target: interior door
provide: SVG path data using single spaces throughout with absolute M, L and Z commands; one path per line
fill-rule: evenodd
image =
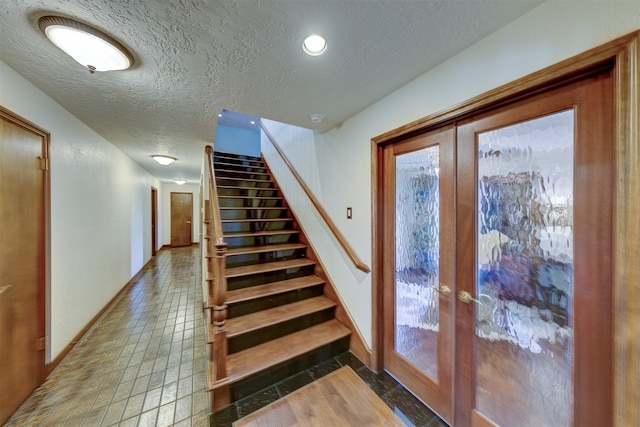
M 545 426 L 612 426 L 612 292 L 613 124 L 613 96 L 611 75 L 604 73 L 499 109 L 459 126 L 457 151 L 456 252 L 457 292 L 456 363 L 456 425 Z
M 445 420 L 453 422 L 452 397 L 453 340 L 455 288 L 454 277 L 454 218 L 452 214 L 454 201 L 454 130 L 449 128 L 413 138 L 386 148 L 384 152 L 384 181 L 385 201 L 383 246 L 388 251 L 384 255 L 385 265 L 383 297 L 385 302 L 383 310 L 384 322 L 384 367 L 409 388 Z
M 191 245 L 192 241 L 192 223 L 193 201 L 193 193 L 185 193 L 171 192 L 170 196 L 171 200 L 171 246 L 184 246 Z
M 4 423 L 20 405 L 42 381 L 44 376 L 44 349 L 45 235 L 45 210 L 46 180 L 44 171 L 40 169 L 38 158 L 46 158 L 48 136 L 30 125 L 0 109 L 0 218 L 0 326 L 0 424 Z

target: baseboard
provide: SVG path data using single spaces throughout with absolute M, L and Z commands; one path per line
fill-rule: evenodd
M 82 338 L 86 333 L 97 321 L 121 296 L 125 292 L 129 289 L 133 283 L 140 279 L 146 267 L 153 259 L 150 259 L 121 289 L 84 327 L 58 355 L 56 358 L 49 363 L 45 365 L 45 379 L 49 376 L 54 369 L 61 363 L 64 358 Z

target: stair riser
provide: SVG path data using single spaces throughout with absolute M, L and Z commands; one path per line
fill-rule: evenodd
M 247 209 L 239 208 L 237 209 L 225 209 L 220 211 L 221 219 L 226 220 L 234 219 L 238 220 L 249 219 L 263 219 L 286 218 L 288 215 L 288 210 L 284 208 L 280 209 L 265 209 L 253 208 Z
M 332 319 L 334 315 L 334 308 L 330 308 L 322 311 L 313 313 L 284 322 L 246 333 L 228 340 L 228 353 L 232 354 L 246 349 L 281 337 L 291 333 L 299 331 Z
M 253 232 L 269 230 L 271 231 L 278 230 L 291 229 L 292 221 L 274 221 L 266 222 L 262 221 L 252 222 L 230 222 L 222 224 L 223 233 L 242 232 Z
M 218 162 L 229 163 L 231 162 L 236 163 L 258 163 L 263 164 L 263 160 L 259 157 L 244 155 L 225 153 L 223 154 L 214 152 L 214 162 Z
M 248 172 L 263 173 L 267 173 L 267 168 L 262 166 L 257 165 L 253 166 L 243 165 L 235 163 L 229 162 L 221 162 L 223 161 L 214 163 L 214 170 L 216 170 L 216 175 L 218 174 L 217 170 L 227 170 Z
M 307 249 L 303 248 L 301 249 L 277 251 L 254 254 L 248 254 L 228 256 L 226 258 L 226 268 L 230 268 L 264 263 L 268 262 L 281 261 L 300 258 L 304 256 Z
M 323 283 L 318 285 L 264 297 L 251 300 L 228 304 L 227 313 L 227 318 L 232 318 L 268 309 L 318 296 L 323 295 Z
M 219 203 L 220 207 L 224 208 L 228 207 L 243 208 L 253 208 L 276 207 L 282 207 L 282 199 L 257 199 L 229 198 L 220 198 Z
M 234 179 L 222 177 L 216 177 L 216 185 L 221 186 L 233 186 L 246 188 L 251 189 L 274 189 L 274 183 L 271 181 L 263 180 L 259 181 L 243 180 Z
M 235 171 L 226 169 L 216 170 L 215 172 L 216 178 L 220 179 L 223 178 L 236 178 L 249 179 L 266 180 L 270 180 L 271 176 L 270 174 L 262 172 L 255 172 L 240 170 Z
M 278 189 L 272 188 L 266 188 L 242 187 L 238 187 L 234 184 L 233 188 L 226 188 L 218 187 L 217 190 L 219 196 L 236 196 L 259 197 L 275 197 L 280 196 Z
M 228 248 L 233 248 L 251 246 L 260 246 L 272 244 L 292 243 L 296 243 L 299 241 L 298 234 L 286 234 L 284 235 L 261 236 L 253 237 L 226 237 L 223 239 L 227 242 Z
M 299 357 L 236 383 L 231 386 L 230 393 L 231 402 L 237 401 L 258 391 L 264 389 L 297 373 L 314 366 L 348 350 L 349 346 L 349 338 L 347 337 L 319 348 L 316 350 Z
M 227 278 L 227 290 L 233 290 L 284 280 L 291 279 L 313 274 L 314 270 L 314 265 L 305 267 L 288 269 L 289 270 L 281 270 L 272 272 L 255 274 L 246 276 Z

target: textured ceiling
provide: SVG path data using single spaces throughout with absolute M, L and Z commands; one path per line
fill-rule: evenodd
M 182 176 L 191 180 L 199 180 L 202 146 L 213 141 L 220 110 L 226 109 L 321 131 L 329 130 L 401 86 L 539 4 L 542 0 L 219 0 L 1 0 L 0 5 L 0 59 L 26 78 L 161 180 Z M 130 49 L 136 60 L 135 68 L 125 71 L 91 74 L 52 45 L 37 28 L 37 18 L 48 14 L 63 15 L 88 23 L 110 34 Z M 311 33 L 319 33 L 327 39 L 328 47 L 324 55 L 317 57 L 306 56 L 301 49 L 302 40 Z M 158 166 L 149 156 L 156 153 L 179 158 L 170 168 Z M 311 123 L 309 115 L 321 113 L 326 119 L 320 124 Z

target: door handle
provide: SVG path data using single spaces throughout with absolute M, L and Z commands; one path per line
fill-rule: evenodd
M 0 294 L 4 293 L 6 290 L 12 286 L 14 285 L 7 285 L 5 286 L 0 287 Z
M 459 292 L 458 293 L 458 299 L 463 302 L 467 304 L 470 304 L 471 302 L 475 302 L 481 305 L 482 305 L 481 301 L 472 297 L 467 291 L 461 291 Z
M 437 292 L 444 296 L 447 296 L 451 294 L 451 291 L 449 287 L 441 284 L 439 288 L 435 286 L 429 286 Z
M 191 224 L 191 221 L 186 221 L 187 224 Z

